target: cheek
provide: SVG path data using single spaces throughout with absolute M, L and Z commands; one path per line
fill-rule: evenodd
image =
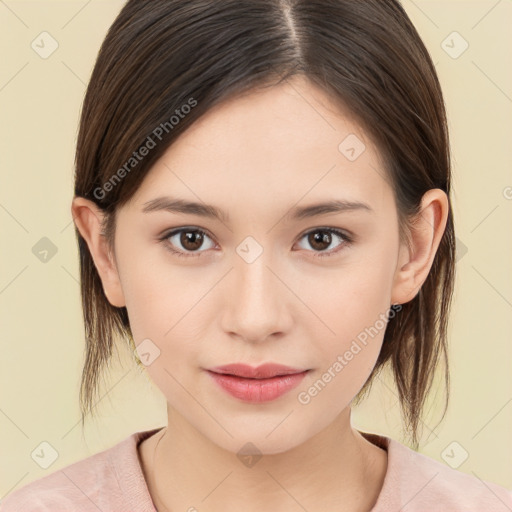
M 365 301 L 362 295 L 357 304 L 341 302 L 342 307 L 337 309 L 337 314 L 333 311 L 331 325 L 336 334 L 330 342 L 328 337 L 319 341 L 322 363 L 312 384 L 319 391 L 327 388 L 323 398 L 326 403 L 337 403 L 340 407 L 344 407 L 350 403 L 368 379 L 380 353 L 384 335 L 387 324 L 385 310 L 381 308 L 381 302 L 371 298 Z M 347 308 L 342 309 L 345 303 Z
M 342 386 L 348 386 L 354 394 L 362 387 L 375 364 L 381 348 L 389 313 L 391 287 L 390 286 L 391 265 L 368 265 L 362 260 L 360 264 L 347 267 L 348 271 L 341 272 L 336 280 L 336 285 L 326 289 L 328 293 L 318 294 L 317 309 L 322 312 L 322 319 L 330 330 L 322 330 L 327 334 L 319 339 L 317 333 L 318 346 L 322 351 L 323 370 L 336 374 L 336 382 L 343 382 Z
M 208 301 L 207 295 L 212 287 L 212 277 L 198 275 L 197 269 L 181 267 L 171 263 L 162 255 L 152 258 L 143 257 L 134 252 L 123 267 L 124 276 L 122 277 L 129 320 L 136 346 L 144 342 L 148 348 L 158 354 L 157 358 L 146 368 L 153 381 L 164 389 L 172 388 L 173 394 L 177 384 L 170 375 L 180 376 L 187 367 L 197 366 L 201 353 L 200 340 L 205 338 L 204 308 Z
M 375 326 L 382 327 L 378 320 L 389 310 L 391 293 L 391 280 L 392 272 L 390 266 L 367 265 L 363 262 L 356 265 L 351 265 L 338 274 L 335 279 L 331 279 L 329 286 L 325 286 L 321 294 L 319 289 L 317 297 L 318 308 L 322 313 L 325 322 L 335 334 L 331 334 L 331 338 L 342 342 L 356 337 L 362 332 Z
M 133 333 L 136 341 L 141 339 L 154 337 L 160 340 L 164 341 L 183 325 L 187 323 L 187 314 L 208 290 L 209 279 L 202 278 L 190 268 L 181 267 L 171 260 L 172 257 L 162 246 L 158 245 L 150 250 L 138 250 L 134 248 L 130 251 L 125 248 L 125 254 L 129 255 L 120 266 L 120 275 L 127 308 Z

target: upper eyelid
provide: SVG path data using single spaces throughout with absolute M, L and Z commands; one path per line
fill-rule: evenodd
M 188 231 L 198 231 L 203 233 L 210 237 L 211 239 L 215 241 L 215 237 L 207 230 L 202 228 L 200 228 L 197 226 L 184 226 L 186 227 L 174 228 L 164 233 L 164 234 L 160 237 L 165 239 L 175 235 L 181 232 Z

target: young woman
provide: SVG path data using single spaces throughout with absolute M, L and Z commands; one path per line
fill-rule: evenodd
M 77 144 L 75 195 L 71 206 L 79 243 L 82 293 L 87 341 L 81 393 L 82 419 L 93 410 L 101 372 L 107 368 L 117 343 L 129 342 L 140 370 L 145 371 L 167 399 L 167 426 L 135 433 L 111 448 L 61 469 L 10 494 L 0 507 L 1 511 L 262 511 L 512 511 L 511 491 L 456 470 L 417 452 L 422 409 L 435 372 L 442 362 L 448 390 L 447 327 L 454 280 L 455 240 L 450 194 L 450 153 L 443 96 L 431 58 L 398 0 L 129 0 L 120 13 L 102 45 L 85 98 Z M 395 378 L 407 431 L 415 450 L 380 434 L 361 432 L 351 426 L 351 406 L 362 399 L 381 370 L 388 366 Z

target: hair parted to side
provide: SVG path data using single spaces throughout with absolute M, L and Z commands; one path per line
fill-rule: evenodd
M 444 100 L 434 65 L 421 39 L 398 0 L 188 0 L 129 0 L 119 13 L 101 46 L 83 104 L 76 151 L 75 195 L 91 199 L 106 215 L 104 233 L 113 254 L 116 210 L 130 200 L 155 162 L 180 134 L 217 103 L 261 87 L 271 87 L 295 75 L 305 76 L 347 111 L 377 146 L 396 197 L 401 240 L 409 243 L 408 228 L 418 213 L 423 194 L 434 187 L 444 190 L 450 199 L 451 169 L 449 139 Z M 357 404 L 366 394 L 379 371 L 388 363 L 395 379 L 407 433 L 416 449 L 423 408 L 439 362 L 443 360 L 446 397 L 443 418 L 448 407 L 449 385 L 447 330 L 455 276 L 455 241 L 453 215 L 450 204 L 446 228 L 427 279 L 413 300 L 403 305 L 401 311 L 388 321 L 381 352 L 371 375 L 354 400 Z M 81 422 L 94 408 L 99 391 L 99 380 L 112 355 L 117 334 L 135 349 L 126 309 L 109 304 L 86 242 L 75 227 L 80 253 L 81 292 L 86 336 L 85 360 L 80 389 Z M 127 172 L 126 164 L 150 136 L 158 143 Z M 174 115 L 178 121 L 170 128 L 169 119 Z

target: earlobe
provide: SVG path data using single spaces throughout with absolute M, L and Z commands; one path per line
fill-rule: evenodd
M 113 255 L 110 253 L 106 238 L 101 234 L 102 224 L 104 214 L 100 208 L 93 202 L 82 197 L 75 197 L 72 202 L 71 211 L 75 224 L 81 235 L 86 242 L 102 282 L 105 295 L 110 303 L 116 307 L 123 307 L 126 305 L 116 264 Z
M 445 230 L 448 216 L 449 206 L 448 198 L 445 192 L 440 189 L 431 189 L 424 194 L 420 211 L 410 226 L 410 247 L 401 245 L 394 281 L 392 295 L 392 303 L 405 303 L 413 300 L 426 280 L 433 264 L 434 258 Z

